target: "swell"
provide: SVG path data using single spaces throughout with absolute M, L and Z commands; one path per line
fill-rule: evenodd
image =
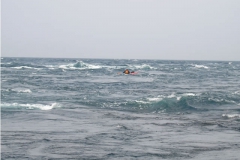
M 110 94 L 103 95 L 105 97 L 87 97 L 86 100 L 81 100 L 77 102 L 83 105 L 95 107 L 107 108 L 124 110 L 138 112 L 185 112 L 205 111 L 214 110 L 221 110 L 225 108 L 229 110 L 235 110 L 239 108 L 240 102 L 240 98 L 238 94 L 233 94 L 237 92 L 229 93 L 231 92 L 226 92 L 219 94 L 208 92 L 204 92 L 196 94 L 192 93 L 172 94 L 153 96 L 149 95 L 144 95 L 134 96 L 132 95 L 124 96 L 124 93 L 118 95 L 123 97 L 116 98 L 114 94 L 111 98 Z
M 92 107 L 118 109 L 139 112 L 182 112 L 204 110 L 209 110 L 223 106 L 230 105 L 238 107 L 240 103 L 239 78 L 239 73 L 240 65 L 236 62 L 230 63 L 226 62 L 162 61 L 138 60 L 95 60 L 85 59 L 81 60 L 71 59 L 10 59 L 4 58 L 2 61 L 2 88 L 1 92 L 2 102 L 8 103 L 31 104 L 38 104 L 43 101 L 49 105 L 56 102 L 68 104 L 63 107 L 68 108 L 73 108 L 83 105 Z M 136 71 L 139 71 L 137 75 L 125 75 L 121 74 L 124 68 L 129 68 Z M 37 68 L 41 70 L 31 70 Z

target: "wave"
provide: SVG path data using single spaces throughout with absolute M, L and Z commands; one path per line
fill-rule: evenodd
M 88 105 L 96 107 L 96 106 L 100 106 L 103 108 L 108 108 L 124 110 L 136 112 L 145 112 L 150 113 L 148 112 L 157 113 L 184 112 L 190 112 L 198 110 L 198 109 L 188 104 L 188 100 L 187 97 L 181 97 L 176 96 L 173 94 L 166 96 L 161 96 L 150 98 L 146 98 L 138 100 L 129 100 L 122 102 L 115 102 L 107 101 L 109 102 L 104 101 L 95 103 L 96 102 L 88 102 L 83 105 Z
M 46 110 L 50 110 L 54 108 L 58 108 L 61 107 L 60 104 L 56 103 L 53 103 L 49 105 L 39 104 L 26 104 L 10 103 L 2 103 L 1 105 L 1 109 L 8 110 L 17 110 L 21 109 L 20 110 L 24 109 L 31 110 L 35 109 Z
M 186 98 L 183 97 L 179 99 L 175 98 L 149 99 L 149 101 L 141 101 L 129 102 L 125 105 L 128 107 L 130 107 L 134 106 L 133 109 L 136 109 L 142 112 L 143 111 L 159 113 L 168 112 L 166 113 L 173 112 L 189 112 L 197 110 L 195 107 L 189 105 Z
M 10 92 L 23 93 L 31 93 L 33 92 L 29 89 L 19 88 L 15 88 L 13 89 L 1 89 L 2 92 Z
M 131 64 L 117 65 L 113 64 L 109 65 L 104 64 L 100 65 L 87 63 L 82 61 L 77 61 L 74 63 L 64 64 L 60 65 L 54 64 L 50 62 L 50 64 L 40 64 L 42 65 L 31 64 L 23 62 L 17 62 L 1 63 L 1 67 L 4 68 L 11 68 L 20 70 L 27 69 L 34 69 L 38 70 L 45 69 L 56 70 L 54 69 L 71 70 L 82 70 L 93 69 L 93 70 L 105 68 L 105 69 L 109 69 L 111 71 L 114 69 L 120 69 L 122 70 L 127 68 L 133 70 L 149 70 L 158 69 L 155 67 L 150 66 L 152 65 L 146 64 Z
M 86 63 L 82 61 L 76 61 L 78 62 L 74 63 L 63 65 L 58 66 L 58 68 L 66 70 L 84 70 L 91 69 L 95 70 L 97 69 L 101 69 L 103 68 L 109 70 L 107 71 L 111 71 L 115 69 L 122 70 L 126 69 L 135 70 L 147 70 L 158 69 L 147 64 L 137 65 L 132 65 L 128 64 L 124 65 L 99 65 Z M 54 67 L 50 65 L 49 65 L 45 67 L 47 67 L 51 69 L 55 68 Z
M 11 62 L 7 63 L 1 63 L 1 67 L 3 68 L 7 68 L 20 69 L 35 69 L 39 70 L 45 68 L 44 66 L 40 66 L 31 64 L 20 63 L 14 62 Z
M 208 102 L 210 104 L 237 104 L 234 100 L 230 100 L 229 98 L 229 100 L 225 99 L 221 98 L 223 99 L 215 98 L 208 98 L 208 101 L 205 102 Z
M 240 95 L 240 91 L 236 91 L 232 94 L 239 95 Z
M 173 93 L 169 95 L 159 95 L 156 97 L 151 98 L 147 98 L 147 100 L 152 101 L 160 101 L 165 98 L 171 99 L 169 98 L 176 98 L 174 99 L 179 100 L 183 97 L 188 97 L 197 96 L 198 94 L 191 93 L 187 93 L 179 94 L 178 95 L 174 93 Z
M 107 100 L 99 99 L 98 102 L 94 101 L 89 101 L 84 104 L 84 105 L 95 106 L 93 107 L 99 106 L 103 108 L 107 108 L 120 109 L 132 111 L 137 112 L 154 112 L 158 113 L 163 112 L 184 112 L 203 111 L 207 111 L 212 109 L 215 110 L 218 108 L 220 109 L 224 108 L 220 106 L 227 106 L 228 109 L 235 109 L 238 104 L 240 100 L 240 99 L 233 99 L 237 97 L 231 97 L 219 98 L 212 96 L 210 96 L 215 98 L 210 98 L 209 95 L 198 93 L 173 93 L 171 94 L 165 95 L 161 95 L 150 97 L 146 97 L 138 99 L 133 100 L 115 101 L 115 102 Z
M 83 61 L 78 61 L 78 62 L 71 64 L 64 65 L 60 65 L 59 68 L 64 69 L 68 69 L 72 70 L 79 69 L 98 69 L 102 68 L 102 66 L 89 64 L 87 63 L 81 62 Z
M 151 66 L 151 65 L 146 64 L 143 64 L 139 65 L 126 65 L 131 69 L 140 69 L 147 70 L 158 69 L 156 68 Z
M 43 68 L 37 68 L 26 66 L 20 66 L 18 67 L 12 67 L 10 68 L 19 69 L 30 69 L 41 70 Z
M 194 66 L 196 68 L 201 68 L 208 69 L 210 67 L 203 65 L 192 64 L 192 66 Z
M 222 117 L 227 118 L 240 118 L 240 114 L 222 114 Z

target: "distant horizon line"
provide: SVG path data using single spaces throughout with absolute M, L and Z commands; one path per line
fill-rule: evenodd
M 42 59 L 40 58 L 45 59 L 103 59 L 116 60 L 152 60 L 167 61 L 213 61 L 217 62 L 215 61 L 222 62 L 231 62 L 229 61 L 233 62 L 231 61 L 236 62 L 240 62 L 240 60 L 193 60 L 189 59 L 191 60 L 181 59 L 154 59 L 148 58 L 150 59 L 138 58 L 140 59 L 132 58 L 82 58 L 78 57 L 78 58 L 77 57 L 73 58 L 67 57 L 24 57 L 26 56 L 22 57 L 14 57 L 16 56 L 10 57 L 5 57 L 1 56 L 1 60 L 3 58 L 31 58 Z

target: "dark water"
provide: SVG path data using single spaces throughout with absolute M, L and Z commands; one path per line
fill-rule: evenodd
M 192 61 L 131 60 L 85 59 L 57 59 L 23 58 L 1 58 L 1 67 L 1 159 L 8 159 L 203 159 L 239 159 L 240 154 L 240 62 Z M 136 71 L 136 75 L 125 75 L 121 73 L 127 68 Z

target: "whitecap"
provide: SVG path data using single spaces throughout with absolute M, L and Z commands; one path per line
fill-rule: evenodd
M 103 67 L 96 65 L 90 65 L 89 63 L 88 68 L 89 69 L 99 69 Z
M 133 67 L 137 69 L 156 69 L 156 68 L 151 66 L 147 64 L 144 64 L 140 65 L 134 65 Z
M 54 108 L 60 107 L 60 104 L 56 103 L 53 103 L 49 105 L 39 104 L 26 104 L 10 103 L 5 103 L 1 104 L 2 109 L 3 108 L 7 108 L 11 109 L 14 108 L 12 109 L 17 108 L 32 109 L 48 110 L 50 110 Z
M 150 101 L 161 101 L 163 99 L 160 97 L 157 97 L 153 98 L 146 98 Z
M 175 93 L 173 93 L 169 95 L 159 95 L 156 97 L 151 98 L 147 98 L 148 101 L 152 101 L 157 102 L 161 101 L 165 98 L 171 99 L 172 98 L 177 98 L 175 99 L 179 100 L 183 97 L 179 96 L 176 96 Z
M 33 92 L 29 89 L 15 88 L 16 89 L 12 89 L 12 91 L 20 93 L 31 93 Z
M 136 100 L 137 103 L 146 104 L 150 103 L 151 102 L 144 101 L 140 101 Z
M 171 98 L 169 99 L 174 98 L 175 98 L 179 101 L 182 97 L 180 96 L 176 96 L 175 93 L 170 94 L 172 95 L 165 96 L 165 98 Z
M 55 67 L 57 66 L 50 65 L 46 65 L 43 67 L 45 67 L 52 70 L 57 68 Z
M 222 114 L 222 117 L 231 118 L 240 118 L 240 114 Z
M 176 95 L 172 94 L 168 96 L 166 97 L 168 98 L 174 98 L 175 96 Z
M 60 65 L 59 68 L 64 69 L 68 69 L 73 70 L 77 69 L 81 70 L 86 69 L 98 69 L 102 68 L 102 66 L 96 65 L 85 63 L 81 61 L 78 61 L 78 62 L 71 64 L 64 65 Z
M 236 94 L 239 95 L 240 93 L 240 91 L 236 91 L 232 94 Z
M 21 69 L 32 69 L 32 67 L 24 66 L 20 66 L 18 67 L 12 67 L 10 68 Z
M 196 96 L 196 94 L 192 93 L 185 93 L 182 95 L 187 96 Z
M 181 96 L 175 98 L 179 101 L 181 98 Z
M 60 65 L 59 68 L 62 69 L 68 69 L 70 67 L 67 65 Z
M 191 65 L 194 66 L 196 68 L 201 68 L 208 69 L 209 67 L 202 65 L 198 65 L 194 64 L 196 65 Z
M 213 101 L 219 103 L 225 103 L 236 104 L 236 102 L 232 100 L 221 99 L 213 98 L 208 98 L 209 101 Z

